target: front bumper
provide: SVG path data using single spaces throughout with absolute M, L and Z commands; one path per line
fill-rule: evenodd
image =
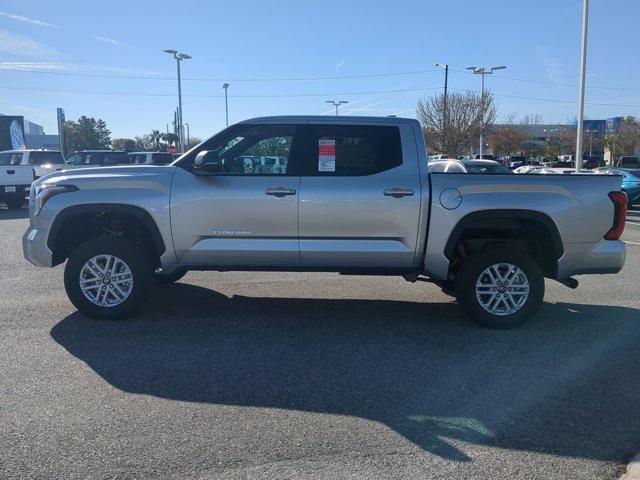
M 564 247 L 565 252 L 558 262 L 558 280 L 565 280 L 573 275 L 584 274 L 611 274 L 618 273 L 624 265 L 626 257 L 626 248 L 624 242 L 617 240 L 604 240 L 604 239 L 595 244 L 565 244 Z
M 53 267 L 53 253 L 49 248 L 47 242 L 51 224 L 54 216 L 50 210 L 45 206 L 37 217 L 33 215 L 35 199 L 32 196 L 29 200 L 30 214 L 30 223 L 27 230 L 22 237 L 23 255 L 29 262 L 37 266 L 46 267 Z

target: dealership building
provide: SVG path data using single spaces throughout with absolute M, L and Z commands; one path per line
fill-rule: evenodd
M 60 149 L 60 145 L 59 136 L 56 134 L 46 134 L 43 127 L 26 119 L 23 119 L 24 133 L 24 140 L 27 149 L 43 149 L 56 150 Z M 5 116 L 5 114 L 0 113 L 0 116 Z

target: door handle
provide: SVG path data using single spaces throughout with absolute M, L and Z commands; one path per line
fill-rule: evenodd
M 294 195 L 297 193 L 295 189 L 291 189 L 283 186 L 276 186 L 278 187 L 274 187 L 266 189 L 265 194 L 277 197 L 282 197 L 290 195 Z
M 400 198 L 406 196 L 410 196 L 414 195 L 414 191 L 406 187 L 392 187 L 394 188 L 385 189 L 382 193 L 386 196 L 391 196 L 395 198 Z

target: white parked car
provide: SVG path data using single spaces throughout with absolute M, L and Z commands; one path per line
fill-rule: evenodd
M 163 152 L 146 152 L 142 151 L 140 152 L 130 152 L 128 153 L 130 160 L 132 164 L 159 165 L 165 165 L 169 164 L 175 160 L 172 154 Z

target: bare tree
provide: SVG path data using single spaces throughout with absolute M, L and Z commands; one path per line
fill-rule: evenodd
M 530 139 L 530 135 L 521 127 L 527 125 L 524 121 L 527 116 L 523 119 L 521 126 L 518 126 L 515 121 L 516 114 L 512 113 L 507 118 L 505 124 L 496 124 L 491 129 L 488 143 L 495 155 L 512 155 L 523 151 L 523 143 Z
M 524 125 L 540 125 L 544 123 L 543 118 L 540 114 L 524 114 L 520 123 Z
M 490 92 L 486 92 L 483 100 L 480 94 L 472 92 L 459 93 L 455 92 L 448 94 L 446 118 L 444 107 L 444 94 L 438 94 L 426 99 L 418 100 L 417 114 L 422 125 L 426 143 L 430 151 L 456 156 L 473 152 L 478 141 L 482 124 L 482 116 L 484 116 L 484 128 L 490 127 L 495 121 L 497 108 Z

